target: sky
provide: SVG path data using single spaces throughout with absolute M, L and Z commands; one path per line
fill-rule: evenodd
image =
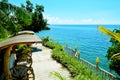
M 120 24 L 120 0 L 30 0 L 33 4 L 35 7 L 35 4 L 43 5 L 44 6 L 44 10 L 45 10 L 43 14 L 45 19 L 47 19 L 49 24 Z M 25 4 L 25 1 L 27 0 L 8 0 L 10 3 L 20 6 L 21 3 Z

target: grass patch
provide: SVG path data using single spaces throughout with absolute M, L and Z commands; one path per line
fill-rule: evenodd
M 72 77 L 76 80 L 76 78 L 80 80 L 83 80 L 81 79 L 86 80 L 100 80 L 100 77 L 95 74 L 94 74 L 84 65 L 80 63 L 81 62 L 76 59 L 77 58 L 70 57 L 72 56 L 65 54 L 67 53 L 63 53 L 65 52 L 60 50 L 62 49 L 56 48 L 54 48 L 52 52 L 52 58 L 56 60 L 58 62 L 65 66 L 69 71 L 71 73 L 71 77 Z

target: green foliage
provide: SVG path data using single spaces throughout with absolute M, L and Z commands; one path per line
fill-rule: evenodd
M 79 77 L 79 79 L 83 79 L 81 78 L 86 79 L 88 80 L 88 79 L 92 80 L 96 79 L 97 80 L 101 77 L 99 77 L 91 72 L 86 66 L 82 64 L 75 58 L 73 58 L 62 51 L 61 51 L 58 49 L 54 49 L 53 52 L 52 57 L 63 65 L 70 71 L 71 75 L 71 76 L 75 78 L 79 76 L 83 76 L 84 77 Z
M 98 29 L 109 36 L 111 36 L 112 37 L 110 41 L 112 44 L 112 46 L 108 48 L 107 53 L 107 55 L 106 55 L 109 61 L 110 61 L 109 65 L 111 70 L 114 70 L 119 76 L 120 74 L 120 67 L 119 69 L 120 65 L 120 53 L 119 55 L 120 51 L 120 29 L 117 29 L 113 30 L 113 32 L 101 26 L 98 26 Z
M 71 56 L 66 54 L 65 52 L 64 54 L 63 48 L 64 47 L 60 45 L 60 44 L 48 41 L 48 42 L 45 43 L 47 47 L 48 45 L 51 49 L 52 46 L 53 49 L 52 54 L 52 58 L 56 60 L 56 61 L 60 63 L 68 69 L 71 74 L 71 77 L 73 77 L 73 80 L 100 80 L 100 77 L 90 71 L 84 64 L 80 63 L 80 61 L 79 61 L 75 58 L 71 57 Z M 54 49 L 53 47 L 54 45 Z M 61 78 L 60 80 L 62 80 Z
M 107 51 L 107 55 L 106 55 L 109 61 L 110 61 L 109 65 L 110 69 L 115 71 L 119 76 L 120 74 L 120 55 L 118 55 L 113 58 L 111 57 L 113 56 L 119 53 L 120 53 L 120 41 L 119 43 L 116 39 L 112 38 L 111 37 L 110 41 L 112 44 L 113 45 L 109 47 Z M 114 30 L 113 31 L 113 32 L 118 33 L 120 33 L 120 32 L 119 28 L 118 30 L 116 29 Z
M 106 55 L 109 61 L 113 55 L 120 52 L 120 42 L 117 42 L 116 45 L 109 47 L 107 51 L 107 55 Z
M 9 33 L 5 30 L 7 29 L 4 29 L 1 25 L 0 28 L 0 41 L 1 41 L 8 37 Z
M 33 10 L 33 4 L 29 1 L 31 0 L 26 0 L 26 9 L 28 12 L 32 12 Z M 21 7 L 22 7 L 22 6 L 21 5 Z
M 33 30 L 34 32 L 38 32 L 38 31 L 42 30 L 46 29 L 44 30 L 49 30 L 50 29 L 47 25 L 47 20 L 45 19 L 44 18 L 42 13 L 44 12 L 44 7 L 41 5 L 39 5 L 37 4 L 34 9 L 32 2 L 31 4 L 30 0 L 28 0 L 26 1 L 26 5 L 25 7 L 22 3 L 21 7 L 28 11 L 30 14 L 31 12 L 32 18 L 32 23 L 29 25 L 28 26 L 24 25 L 23 24 L 23 29 L 26 30 Z
M 25 7 L 22 3 L 21 7 L 19 7 L 9 3 L 7 0 L 3 0 L 1 1 L 0 2 L 0 29 L 4 31 L 2 31 L 0 31 L 0 38 L 4 39 L 5 37 L 6 39 L 6 35 L 8 37 L 10 35 L 16 35 L 17 32 L 23 30 L 32 30 L 36 32 L 41 31 L 39 30 L 44 30 L 44 29 L 48 30 L 50 29 L 47 25 L 47 20 L 43 18 L 43 14 L 42 14 L 44 11 L 44 7 L 41 5 L 36 5 L 36 6 L 34 9 L 32 2 L 31 4 L 30 0 L 28 0 L 26 1 L 26 5 Z M 2 32 L 3 32 L 5 33 L 3 34 Z
M 17 33 L 19 30 L 20 32 L 21 26 L 20 28 L 19 20 L 23 22 L 25 26 L 26 25 L 30 25 L 31 23 L 31 16 L 28 12 L 21 8 L 17 6 L 13 5 L 9 3 L 8 2 L 7 0 L 4 0 L 0 1 L 0 29 L 4 31 L 0 31 L 0 38 L 4 38 L 2 39 L 6 38 L 6 35 L 8 38 L 9 35 L 13 35 Z M 5 33 L 2 33 L 3 32 Z
M 45 36 L 47 37 L 43 37 L 42 40 L 42 45 L 44 45 L 45 46 L 47 41 L 48 43 L 50 41 L 49 36 Z
M 50 39 L 48 35 L 46 38 L 45 36 L 42 40 L 42 45 L 43 45 L 52 49 L 56 48 L 56 49 L 60 48 L 59 49 L 63 50 L 63 46 L 59 45 L 61 44 L 55 43 L 54 44 L 53 39 Z
M 65 77 L 61 76 L 61 74 L 57 72 L 51 72 L 51 76 L 52 75 L 59 79 L 60 80 L 67 80 Z
M 8 21 L 9 20 L 10 23 L 12 23 L 10 22 L 11 20 L 10 20 L 10 17 L 11 15 L 16 17 L 16 20 L 18 18 L 18 19 L 21 19 L 26 25 L 29 25 L 31 23 L 31 15 L 28 12 L 23 9 L 17 6 L 16 6 L 9 3 L 8 2 L 0 2 L 0 9 L 2 11 L 2 14 L 1 15 L 3 15 L 4 14 L 4 17 L 6 17 L 5 20 L 7 20 Z M 5 16 L 6 15 L 6 16 Z M 3 16 L 2 17 L 3 17 Z

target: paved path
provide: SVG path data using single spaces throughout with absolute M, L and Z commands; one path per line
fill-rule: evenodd
M 60 73 L 62 75 L 69 79 L 70 77 L 70 75 L 67 69 L 63 68 L 62 68 L 61 64 L 57 63 L 56 61 L 51 58 L 51 49 L 49 49 L 45 47 L 40 44 L 35 44 L 32 46 L 39 48 L 37 49 L 41 49 L 41 51 L 39 51 L 33 52 L 32 56 L 33 60 L 33 62 L 32 66 L 34 70 L 35 76 L 35 80 L 58 80 L 58 79 L 52 76 L 51 75 L 50 73 L 54 71 L 56 71 Z

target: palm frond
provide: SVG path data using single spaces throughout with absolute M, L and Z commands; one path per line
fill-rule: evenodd
M 26 11 L 23 9 L 15 5 L 11 4 L 7 2 L 0 2 L 0 9 L 7 14 L 11 13 L 16 15 L 16 17 L 20 19 L 24 22 L 25 22 L 26 26 L 27 25 L 31 24 L 32 20 L 31 14 Z
M 16 8 L 16 16 L 20 18 L 26 25 L 30 25 L 32 21 L 32 19 L 31 14 L 26 11 L 25 10 L 20 8 Z
M 111 31 L 110 30 L 105 28 L 101 26 L 98 26 L 98 29 L 102 32 L 109 36 L 110 36 L 119 41 L 120 41 L 120 34 L 119 33 L 115 33 Z
M 1 18 L 0 22 L 1 24 L 5 22 L 9 22 L 9 18 L 0 8 L 0 20 Z
M 112 60 L 119 59 L 120 59 L 120 53 L 118 53 L 113 55 L 112 55 L 110 59 Z
M 3 39 L 7 38 L 7 37 L 9 34 L 5 28 L 4 29 L 0 23 L 0 42 L 2 38 Z

